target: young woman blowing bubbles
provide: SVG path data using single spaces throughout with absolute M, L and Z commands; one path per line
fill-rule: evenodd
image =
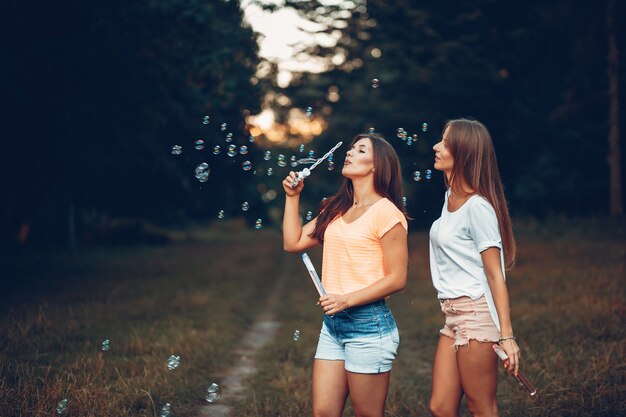
M 509 308 L 509 301 L 504 269 L 513 267 L 515 258 L 515 245 L 510 219 L 491 138 L 487 129 L 478 121 L 465 119 L 447 121 L 442 140 L 433 147 L 435 154 L 434 168 L 444 173 L 447 189 L 440 218 L 433 223 L 430 232 L 430 265 L 432 278 L 446 322 L 441 330 L 434 360 L 430 406 L 431 413 L 438 417 L 448 416 L 457 417 L 462 396 L 466 394 L 469 409 L 473 416 L 498 416 L 496 397 L 498 359 L 492 348 L 494 342 L 499 343 L 510 358 L 509 372 L 518 373 L 521 354 L 514 337 Z
M 386 305 L 385 298 L 405 288 L 408 260 L 407 237 L 407 223 L 404 208 L 400 164 L 394 148 L 377 134 L 362 134 L 355 137 L 347 152 L 342 172 L 344 179 L 338 192 L 321 203 L 319 216 L 302 227 L 299 218 L 299 197 L 303 187 L 303 182 L 292 188 L 295 175 L 292 171 L 283 182 L 286 198 L 283 223 L 284 249 L 290 252 L 300 252 L 323 242 L 322 283 L 328 295 L 318 298 L 324 315 L 313 366 L 312 403 L 314 417 L 340 417 L 349 394 L 356 417 L 382 417 L 388 390 L 391 366 L 396 354 L 399 342 L 398 330 L 392 314 Z

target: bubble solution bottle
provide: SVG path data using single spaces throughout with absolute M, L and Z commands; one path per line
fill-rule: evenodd
M 517 374 L 518 375 L 513 374 L 513 375 L 521 385 L 528 390 L 530 395 L 533 396 L 538 392 L 536 390 L 520 369 Z M 500 348 L 497 344 L 495 344 L 492 346 L 495 352 L 498 356 L 504 363 L 508 368 L 509 364 L 509 360 L 508 356 L 504 350 Z

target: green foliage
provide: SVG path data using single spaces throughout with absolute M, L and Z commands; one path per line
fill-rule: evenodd
M 8 122 L 1 127 L 7 141 L 2 159 L 4 177 L 2 193 L 7 208 L 2 215 L 3 240 L 13 239 L 19 224 L 31 224 L 31 238 L 58 241 L 64 234 L 63 226 L 71 203 L 79 214 L 88 210 L 113 216 L 142 217 L 161 222 L 172 222 L 210 210 L 217 212 L 216 199 L 207 198 L 207 191 L 193 183 L 193 169 L 200 159 L 193 147 L 194 140 L 218 135 L 216 124 L 226 122 L 234 129 L 242 129 L 243 113 L 257 111 L 260 99 L 260 87 L 250 84 L 258 63 L 256 35 L 242 23 L 242 13 L 236 1 L 159 1 L 155 0 L 92 2 L 74 1 L 66 2 L 10 2 L 3 7 L 0 37 L 3 64 L 0 69 L 2 114 Z M 226 188 L 241 181 L 235 174 L 231 183 L 213 182 L 210 192 L 227 196 Z M 178 159 L 169 152 L 173 144 L 183 145 L 183 153 Z M 218 160 L 212 170 L 219 172 L 227 162 Z M 202 121 L 204 115 L 210 115 L 213 124 L 205 126 Z M 234 203 L 225 198 L 225 208 Z
M 328 114 L 329 128 L 319 139 L 323 149 L 339 138 L 350 138 L 372 126 L 397 145 L 408 179 L 412 170 L 432 166 L 430 147 L 438 140 L 444 120 L 460 117 L 473 117 L 485 123 L 492 133 L 511 207 L 514 213 L 541 216 L 553 213 L 584 215 L 607 213 L 608 171 L 606 160 L 608 149 L 608 106 L 606 68 L 605 2 L 573 6 L 567 1 L 499 2 L 494 0 L 413 2 L 373 0 L 338 3 L 332 7 L 321 1 L 287 1 L 305 17 L 322 25 L 320 32 L 334 36 L 338 41 L 335 47 L 302 47 L 306 53 L 326 59 L 328 71 L 318 74 L 299 74 L 285 92 L 297 107 L 315 106 Z M 436 214 L 440 198 L 426 187 L 406 184 L 410 203 L 421 205 L 408 209 L 418 221 L 425 209 Z M 419 146 L 410 150 L 394 138 L 398 126 L 420 136 Z M 337 88 L 340 98 L 336 103 L 328 99 L 328 88 Z M 419 129 L 422 122 L 428 122 L 431 130 L 423 136 Z M 375 89 L 369 85 L 373 78 L 379 79 L 381 85 Z M 623 3 L 615 18 L 623 21 Z M 619 74 L 626 75 L 626 65 L 621 65 Z M 431 216 L 422 223 L 430 224 Z

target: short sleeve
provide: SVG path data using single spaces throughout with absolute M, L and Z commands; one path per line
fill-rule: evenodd
M 492 205 L 488 201 L 481 197 L 477 197 L 473 203 L 469 208 L 469 232 L 476 245 L 479 253 L 491 247 L 496 247 L 502 250 L 502 242 L 497 219 L 495 211 Z
M 408 231 L 408 225 L 404 215 L 392 202 L 385 198 L 385 201 L 381 202 L 380 207 L 377 213 L 373 226 L 375 236 L 379 239 L 381 238 L 399 222 L 405 230 Z

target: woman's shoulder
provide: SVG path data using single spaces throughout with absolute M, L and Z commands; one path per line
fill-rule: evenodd
M 467 202 L 471 204 L 468 205 L 475 207 L 489 207 L 493 209 L 493 206 L 486 197 L 480 194 L 474 194 L 469 198 Z
M 388 212 L 399 213 L 403 215 L 401 210 L 389 199 L 387 197 L 383 197 L 375 203 L 374 207 L 376 207 L 378 211 Z
M 491 203 L 484 196 L 479 194 L 474 194 L 476 195 L 471 196 L 466 203 L 471 213 L 482 214 L 480 213 L 487 214 L 491 214 L 495 216 L 495 209 Z

